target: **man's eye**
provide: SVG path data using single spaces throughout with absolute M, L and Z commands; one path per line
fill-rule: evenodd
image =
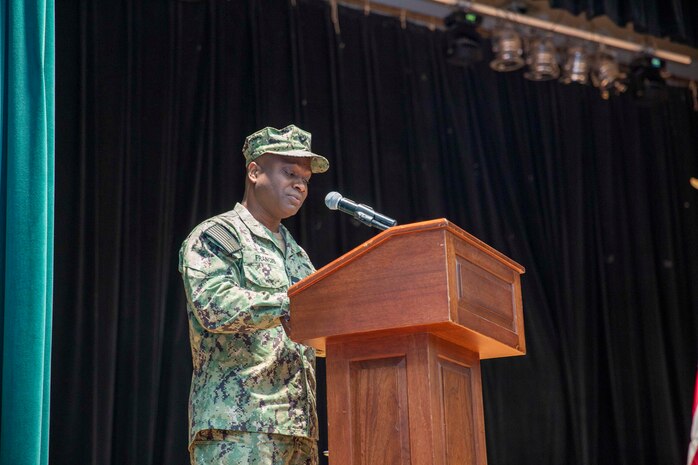
M 309 182 L 309 178 L 305 178 L 299 175 L 298 175 L 293 171 L 284 169 L 283 172 L 287 177 L 295 179 L 296 178 L 300 179 L 303 182 L 307 185 Z

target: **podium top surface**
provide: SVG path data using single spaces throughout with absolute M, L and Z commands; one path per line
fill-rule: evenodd
M 524 267 L 471 234 L 444 218 L 395 226 L 387 229 L 319 269 L 311 275 L 290 287 L 288 291 L 289 297 L 293 297 L 300 292 L 341 268 L 348 265 L 379 245 L 393 238 L 398 236 L 434 230 L 445 230 L 482 251 L 519 274 L 525 273 Z
M 288 292 L 291 303 L 291 339 L 322 349 L 327 341 L 345 340 L 349 337 L 401 332 L 430 332 L 478 353 L 482 359 L 525 354 L 520 276 L 525 271 L 522 266 L 444 218 L 389 228 L 320 269 L 291 287 Z

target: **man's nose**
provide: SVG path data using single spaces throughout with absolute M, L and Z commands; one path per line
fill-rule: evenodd
M 300 192 L 305 193 L 307 190 L 307 186 L 303 180 L 297 180 L 295 183 L 294 187 L 300 191 Z

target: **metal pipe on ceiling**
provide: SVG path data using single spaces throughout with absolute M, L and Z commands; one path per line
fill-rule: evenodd
M 690 56 L 660 49 L 656 49 L 628 41 L 583 30 L 576 28 L 555 23 L 550 21 L 529 16 L 471 1 L 453 0 L 429 0 L 429 1 L 452 7 L 461 7 L 482 15 L 493 17 L 551 32 L 581 39 L 586 41 L 604 44 L 608 46 L 633 52 L 646 52 L 662 59 L 686 65 L 690 65 L 692 61 Z

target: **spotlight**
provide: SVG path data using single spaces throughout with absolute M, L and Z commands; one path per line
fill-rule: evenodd
M 656 57 L 645 54 L 633 60 L 629 66 L 629 83 L 633 94 L 636 98 L 644 100 L 648 102 L 663 101 L 667 96 L 666 82 L 662 74 L 665 68 L 665 61 Z
M 574 82 L 581 84 L 588 84 L 589 75 L 589 66 L 587 54 L 583 47 L 579 45 L 576 45 L 569 48 L 567 54 L 567 60 L 563 68 L 563 72 L 560 81 L 566 84 Z
M 496 71 L 505 72 L 513 71 L 519 69 L 524 66 L 522 39 L 509 22 L 493 32 L 493 50 L 495 57 L 490 63 L 490 67 Z
M 446 58 L 449 63 L 457 66 L 466 67 L 483 60 L 482 38 L 475 28 L 482 22 L 482 17 L 473 12 L 462 10 L 456 10 L 450 14 L 443 20 L 446 27 Z
M 545 38 L 539 38 L 532 41 L 527 60 L 528 70 L 524 75 L 525 78 L 534 81 L 545 81 L 559 78 L 560 71 L 556 56 L 556 48 L 551 38 L 547 37 Z
M 607 100 L 612 92 L 615 96 L 627 90 L 627 86 L 622 80 L 626 77 L 620 70 L 614 54 L 602 48 L 596 54 L 594 62 L 594 66 L 591 72 L 591 77 L 593 85 L 598 88 L 603 99 Z

